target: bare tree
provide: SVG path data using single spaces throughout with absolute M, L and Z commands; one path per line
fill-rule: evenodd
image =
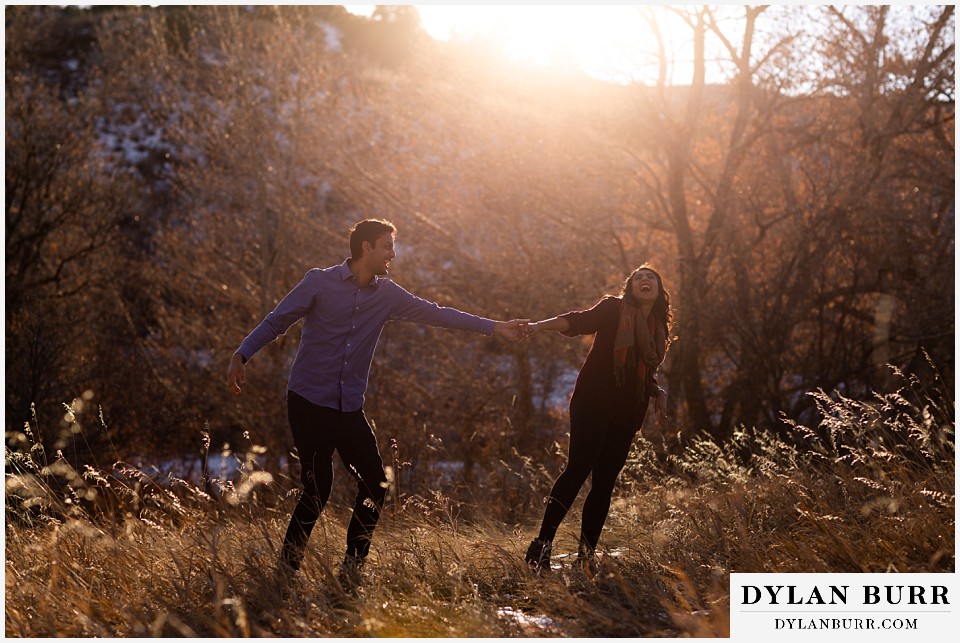
M 66 402 L 89 382 L 94 328 L 84 322 L 96 305 L 95 297 L 111 284 L 110 256 L 120 248 L 119 230 L 134 208 L 125 177 L 116 170 L 92 123 L 98 109 L 97 86 L 65 86 L 60 75 L 44 73 L 36 51 L 64 19 L 58 14 L 23 7 L 8 11 L 5 80 L 6 99 L 5 230 L 6 271 L 7 419 L 15 428 L 30 417 L 30 404 L 49 409 Z

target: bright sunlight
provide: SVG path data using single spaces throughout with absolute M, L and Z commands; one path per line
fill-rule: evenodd
M 481 39 L 517 61 L 542 66 L 574 66 L 595 77 L 614 82 L 640 82 L 653 80 L 657 72 L 656 59 L 657 43 L 650 26 L 651 19 L 655 20 L 664 39 L 667 50 L 674 52 L 675 72 L 681 75 L 690 38 L 680 17 L 662 7 L 614 5 L 416 5 L 423 29 L 435 39 L 447 41 Z M 372 5 L 347 5 L 347 10 L 359 15 L 371 16 L 376 7 Z

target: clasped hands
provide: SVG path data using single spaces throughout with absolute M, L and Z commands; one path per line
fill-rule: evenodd
M 538 326 L 539 322 L 532 322 L 528 319 L 516 319 L 504 322 L 497 322 L 493 332 L 513 341 L 522 341 L 529 338 L 539 330 Z

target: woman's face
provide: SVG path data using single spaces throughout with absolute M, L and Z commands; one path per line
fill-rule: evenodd
M 659 281 L 656 275 L 653 271 L 646 269 L 641 269 L 631 277 L 630 285 L 631 293 L 636 299 L 642 303 L 654 303 L 660 295 Z

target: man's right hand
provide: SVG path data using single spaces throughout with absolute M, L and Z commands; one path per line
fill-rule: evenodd
M 508 321 L 496 321 L 494 327 L 493 334 L 498 334 L 512 341 L 519 341 L 521 338 L 521 328 L 531 320 L 527 319 L 515 319 Z
M 227 375 L 227 383 L 231 390 L 238 395 L 241 391 L 240 384 L 244 384 L 244 365 L 242 357 L 239 353 L 234 353 L 229 364 Z

